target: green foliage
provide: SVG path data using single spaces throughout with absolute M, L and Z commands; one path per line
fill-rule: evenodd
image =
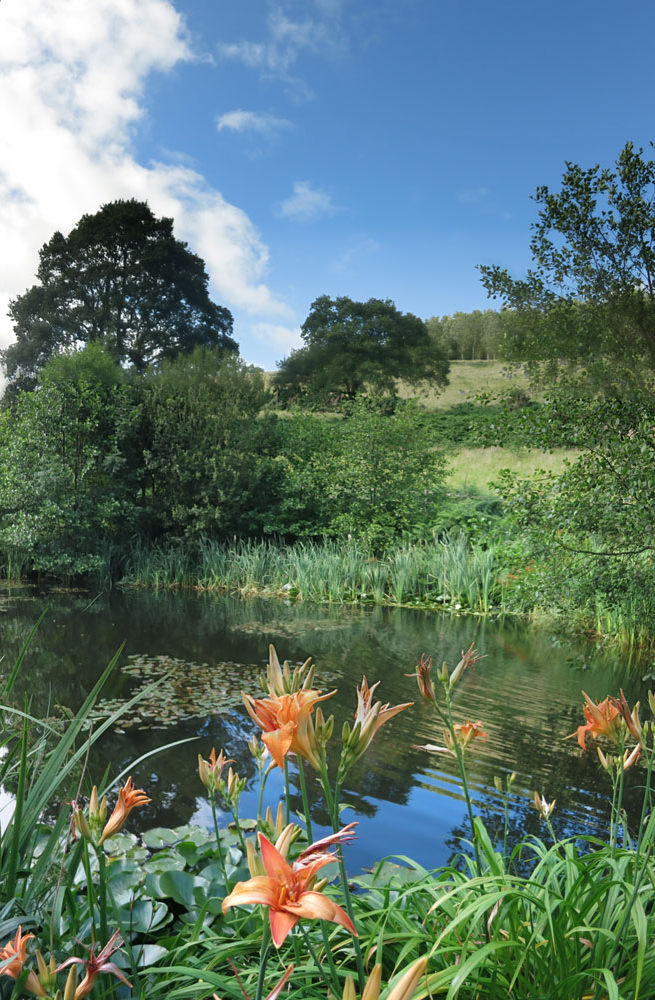
M 386 415 L 369 401 L 359 398 L 344 419 L 336 420 L 300 415 L 278 423 L 278 443 L 279 507 L 267 518 L 266 529 L 274 533 L 295 537 L 348 536 L 378 550 L 402 535 L 419 536 L 429 523 L 442 489 L 444 459 L 431 442 L 424 415 L 409 403 L 399 404 L 392 414 Z
M 12 394 L 19 388 L 33 388 L 45 363 L 52 355 L 96 341 L 102 343 L 114 359 L 140 371 L 164 358 L 189 351 L 199 345 L 236 351 L 236 343 L 231 339 L 232 317 L 228 310 L 213 303 L 208 296 L 208 277 L 201 259 L 173 236 L 173 219 L 156 218 L 146 203 L 133 200 L 109 202 L 93 215 L 84 215 L 67 237 L 57 231 L 41 249 L 36 284 L 9 304 L 17 342 L 1 352 Z
M 13 411 L 5 410 L 0 417 L 0 546 L 13 560 L 28 561 L 34 570 L 68 576 L 95 571 L 104 566 L 107 545 L 123 539 L 126 525 L 138 526 L 139 514 L 135 502 L 136 480 L 127 460 L 139 414 L 118 367 L 98 345 L 91 345 L 71 357 L 57 357 L 45 366 L 41 387 L 37 391 L 19 394 Z
M 435 346 L 451 360 L 468 360 L 493 359 L 499 356 L 499 348 L 503 337 L 504 315 L 489 309 L 484 311 L 476 310 L 469 313 L 457 312 L 450 316 L 432 317 L 426 321 L 428 332 Z
M 655 365 L 655 162 L 643 158 L 643 151 L 627 143 L 617 159 L 615 171 L 594 166 L 587 169 L 567 162 L 560 193 L 553 193 L 545 186 L 538 187 L 534 199 L 541 208 L 538 219 L 532 228 L 531 253 L 535 264 L 524 279 L 513 279 L 503 267 L 486 265 L 479 268 L 487 291 L 517 312 L 505 340 L 506 356 L 531 361 L 536 372 L 552 381 L 569 367 L 592 385 L 623 394 L 632 387 L 650 383 Z
M 266 456 L 269 434 L 268 422 L 258 417 L 268 398 L 261 372 L 233 356 L 225 357 L 221 351 L 198 348 L 192 353 L 163 363 L 160 369 L 147 377 L 143 390 L 145 454 L 144 465 L 155 532 L 192 541 L 204 537 L 224 536 L 229 533 L 248 534 L 259 529 L 262 520 L 272 463 Z
M 445 354 L 431 342 L 424 322 L 411 314 L 400 312 L 390 300 L 370 299 L 366 302 L 356 302 L 346 297 L 332 298 L 321 296 L 313 302 L 308 316 L 301 329 L 304 345 L 280 363 L 274 388 L 281 403 L 306 401 L 325 406 L 352 399 L 365 389 L 375 395 L 395 396 L 399 378 L 413 386 L 427 385 L 442 386 L 447 385 L 448 363 Z

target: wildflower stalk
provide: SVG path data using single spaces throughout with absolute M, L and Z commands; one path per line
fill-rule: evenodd
M 235 801 L 230 803 L 236 829 L 240 844 L 244 857 L 247 855 L 247 851 L 246 844 L 241 827 L 239 818 L 238 803 Z
M 323 785 L 330 810 L 333 832 L 337 833 L 340 828 L 339 805 L 341 790 L 341 783 L 337 778 L 333 797 L 327 779 L 327 765 L 323 759 Z M 338 843 L 337 850 L 337 855 L 346 909 L 351 921 L 355 925 L 355 914 L 352 902 L 342 845 Z M 366 983 L 366 977 L 361 949 L 358 936 L 353 935 L 353 941 L 358 973 L 359 988 L 362 992 Z
M 300 927 L 304 942 L 313 960 L 316 969 L 325 983 L 329 991 L 335 990 L 339 991 L 339 977 L 333 978 L 324 972 L 323 965 L 320 961 L 312 942 L 310 936 L 304 926 L 300 923 Z M 331 954 L 327 948 L 326 955 L 329 954 L 328 964 L 331 966 L 330 971 L 332 974 L 333 968 L 336 976 L 336 970 L 334 968 Z M 320 921 L 324 931 L 324 922 Z
M 99 868 L 99 878 L 98 895 L 100 919 L 100 934 L 102 942 L 107 942 L 109 939 L 107 919 L 107 888 L 106 859 L 104 849 L 101 845 L 96 850 Z
M 96 917 L 96 912 L 99 908 L 97 897 L 96 889 L 91 870 L 88 843 L 85 839 L 83 845 L 82 863 L 84 868 L 87 887 L 88 908 L 91 921 L 92 932 L 94 940 L 97 936 Z
M 228 881 L 224 855 L 220 840 L 220 835 L 217 814 L 215 801 L 213 795 L 212 795 L 210 799 L 211 804 L 214 828 L 218 855 L 226 886 Z
M 262 1000 L 262 997 L 264 989 L 266 969 L 269 955 L 271 940 L 271 934 L 268 920 L 264 914 L 263 923 L 263 928 L 259 960 L 259 971 L 255 996 L 255 1000 Z
M 285 754 L 284 761 L 284 777 L 285 799 L 285 823 L 288 825 L 290 821 L 290 789 L 289 780 L 288 759 Z
M 313 839 L 309 803 L 305 777 L 302 758 L 298 757 L 297 760 L 300 788 L 302 797 L 305 820 L 307 839 L 308 843 L 313 843 Z
M 651 748 L 645 755 L 647 759 L 646 779 L 639 824 L 639 828 L 637 840 L 635 861 L 638 863 L 642 844 L 646 827 L 646 820 L 647 812 L 651 804 L 651 792 L 654 752 Z M 650 822 L 648 825 L 650 829 Z

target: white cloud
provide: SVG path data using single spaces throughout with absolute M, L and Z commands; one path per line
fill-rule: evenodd
M 310 182 L 304 181 L 295 181 L 292 194 L 278 205 L 276 214 L 280 217 L 304 223 L 316 221 L 321 218 L 334 214 L 337 210 L 328 193 L 320 189 L 312 187 Z
M 287 119 L 278 118 L 273 115 L 240 109 L 236 109 L 225 113 L 217 119 L 217 128 L 219 132 L 225 129 L 237 132 L 255 132 L 265 136 L 270 137 L 282 130 L 293 128 L 293 123 Z
M 306 16 L 302 19 L 293 19 L 278 5 L 270 10 L 267 20 L 267 37 L 265 41 L 242 40 L 238 42 L 221 44 L 218 51 L 224 58 L 238 60 L 250 68 L 258 70 L 264 75 L 282 79 L 289 85 L 296 96 L 307 98 L 314 96 L 302 80 L 292 75 L 291 71 L 303 53 L 318 55 L 339 54 L 346 50 L 347 42 L 341 24 L 341 0 L 314 0 L 315 16 Z M 305 3 L 303 10 L 310 4 Z
M 147 78 L 152 71 L 164 71 L 193 58 L 182 19 L 169 0 L 72 0 L 4 0 L 0 13 L 0 72 L 3 88 L 0 115 L 0 347 L 12 339 L 9 321 L 4 319 L 7 301 L 33 283 L 39 246 L 58 229 L 67 233 L 84 212 L 95 212 L 103 202 L 129 197 L 147 200 L 155 213 L 174 217 L 176 233 L 206 260 L 212 296 L 233 310 L 241 309 L 259 319 L 292 319 L 293 311 L 266 286 L 268 251 L 246 213 L 226 201 L 200 174 L 183 162 L 139 164 L 133 152 L 132 138 L 144 111 L 142 98 Z
M 289 327 L 284 325 L 268 323 L 252 323 L 251 329 L 256 339 L 267 346 L 282 350 L 286 353 L 302 346 L 301 332 L 299 327 Z

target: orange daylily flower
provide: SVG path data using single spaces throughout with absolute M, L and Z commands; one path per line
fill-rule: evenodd
M 131 987 L 131 983 L 127 980 L 122 971 L 112 962 L 108 961 L 114 953 L 122 947 L 123 943 L 120 932 L 116 931 L 109 941 L 96 957 L 95 952 L 95 941 L 89 950 L 89 958 L 71 957 L 58 966 L 57 971 L 61 971 L 65 968 L 79 963 L 86 967 L 85 975 L 80 984 L 76 988 L 74 994 L 74 1000 L 81 1000 L 91 992 L 97 977 L 101 972 L 109 972 L 129 987 Z
M 456 739 L 464 749 L 474 740 L 479 739 L 483 742 L 488 739 L 488 734 L 484 729 L 481 721 L 473 722 L 470 721 L 462 724 L 454 724 L 453 728 L 455 732 Z M 451 743 L 453 738 L 449 734 L 445 734 L 446 742 Z
M 615 743 L 620 733 L 621 721 L 621 715 L 613 699 L 609 696 L 597 704 L 583 691 L 582 693 L 585 700 L 583 707 L 583 711 L 587 721 L 585 725 L 579 726 L 575 732 L 565 738 L 569 739 L 576 735 L 580 748 L 586 750 L 586 734 L 589 733 L 594 738 L 601 736 L 606 737 Z
M 316 704 L 334 695 L 336 690 L 323 695 L 320 690 L 302 689 L 294 692 L 266 698 L 254 698 L 242 692 L 244 703 L 251 718 L 262 730 L 262 740 L 275 762 L 280 768 L 284 768 L 284 758 L 288 752 L 293 752 L 307 760 L 317 770 L 321 767 L 315 735 L 315 729 L 311 714 Z
M 123 826 L 133 808 L 147 804 L 151 801 L 143 790 L 134 788 L 131 777 L 128 777 L 125 785 L 119 790 L 117 802 L 103 830 L 98 843 L 98 847 L 107 839 L 117 833 Z
M 16 980 L 20 975 L 26 960 L 26 954 L 27 942 L 35 936 L 31 934 L 23 935 L 21 926 L 19 926 L 13 941 L 8 942 L 4 947 L 0 948 L 0 963 L 7 961 L 9 963 L 0 970 L 0 974 L 8 975 Z M 35 973 L 31 970 L 24 985 L 35 997 L 46 997 L 46 992 Z
M 258 904 L 268 907 L 271 932 L 275 946 L 279 948 L 299 919 L 322 919 L 340 924 L 355 936 L 357 932 L 347 913 L 330 899 L 320 892 L 312 890 L 318 870 L 335 861 L 335 855 L 331 852 L 316 851 L 313 843 L 291 866 L 262 832 L 258 834 L 262 861 L 267 875 L 256 876 L 245 882 L 239 882 L 222 903 L 223 914 L 232 906 Z M 335 838 L 343 838 L 343 830 L 333 838 L 327 838 L 319 843 L 322 847 L 328 842 L 336 842 Z

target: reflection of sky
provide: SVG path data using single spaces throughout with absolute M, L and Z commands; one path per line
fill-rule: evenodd
M 0 785 L 0 834 L 2 834 L 7 827 L 13 815 L 15 807 L 15 797 L 9 793 Z M 4 759 L 9 749 L 5 746 L 0 748 L 0 760 Z
M 258 665 L 264 664 L 269 641 L 276 643 L 279 654 L 296 663 L 312 653 L 318 665 L 317 686 L 340 690 L 324 707 L 336 714 L 331 764 L 335 765 L 342 722 L 354 718 L 355 686 L 366 672 L 370 683 L 381 680 L 375 696 L 394 704 L 414 699 L 417 703 L 385 725 L 350 774 L 341 798 L 353 807 L 343 813 L 342 821 L 359 820 L 358 840 L 346 848 L 348 868 L 353 872 L 387 855 L 410 855 L 426 867 L 447 862 L 458 848 L 458 836 L 471 836 L 453 759 L 417 749 L 417 744 L 443 744 L 442 725 L 417 697 L 415 682 L 406 676 L 423 650 L 452 667 L 473 638 L 485 657 L 466 674 L 456 693 L 456 721 L 481 719 L 490 739 L 472 746 L 468 760 L 473 803 L 496 839 L 502 824 L 502 806 L 492 787 L 494 776 L 518 772 L 510 814 L 511 842 L 527 834 L 546 836 L 530 798 L 534 790 L 558 801 L 553 821 L 561 834 L 605 831 L 608 786 L 594 753 L 581 754 L 574 740 L 564 740 L 582 722 L 580 687 L 599 699 L 623 686 L 631 702 L 640 694 L 633 678 L 618 672 L 616 660 L 595 661 L 592 647 L 552 640 L 545 632 L 403 609 L 340 608 L 229 599 L 210 594 L 113 592 L 90 604 L 88 595 L 58 597 L 35 635 L 17 683 L 17 696 L 23 698 L 22 683 L 35 693 L 35 711 L 55 700 L 74 708 L 124 639 L 127 655 L 146 654 L 179 657 L 187 664 L 206 662 L 221 680 L 221 665 L 228 661 L 243 665 L 243 679 L 234 687 L 257 691 Z M 197 754 L 223 747 L 249 782 L 239 808 L 244 819 L 256 816 L 260 791 L 247 743 L 255 729 L 241 705 L 214 716 L 207 709 L 165 729 L 148 724 L 105 735 L 89 759 L 90 780 L 99 780 L 109 760 L 113 777 L 141 755 L 176 739 L 191 737 L 194 742 L 160 752 L 131 771 L 135 786 L 145 788 L 153 803 L 130 818 L 131 830 L 196 822 L 212 827 L 212 816 L 197 775 Z M 0 638 L 7 666 L 18 653 L 43 604 L 41 600 L 16 602 L 0 620 Z M 327 819 L 314 776 L 307 772 L 315 839 L 327 833 Z M 275 812 L 284 787 L 280 770 L 270 775 L 264 802 Z M 130 679 L 118 670 L 110 682 L 109 694 L 122 696 L 130 690 Z M 290 765 L 293 808 L 300 808 L 294 762 Z M 11 801 L 0 794 L 0 822 L 10 815 Z M 192 671 L 184 680 L 193 691 Z M 629 786 L 632 810 L 637 798 Z

